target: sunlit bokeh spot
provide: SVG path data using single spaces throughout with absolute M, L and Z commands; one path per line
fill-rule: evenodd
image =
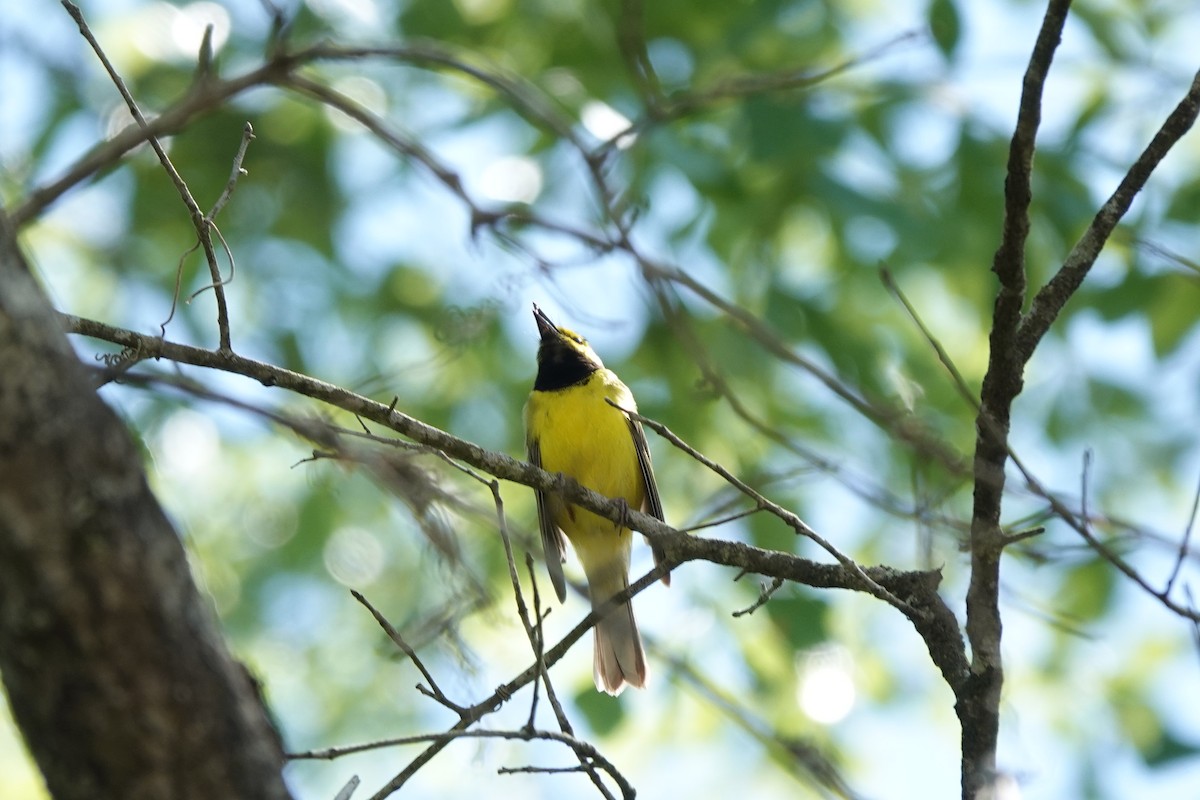
M 192 410 L 181 410 L 172 414 L 163 425 L 157 438 L 156 456 L 158 465 L 162 472 L 169 477 L 187 480 L 203 476 L 213 465 L 219 454 L 219 441 L 216 426 L 208 417 Z
M 279 504 L 264 508 L 254 508 L 245 519 L 246 525 L 246 532 L 250 539 L 265 549 L 274 549 L 288 542 L 296 533 L 298 521 L 295 509 L 287 504 Z
M 374 534 L 360 528 L 346 527 L 336 531 L 326 544 L 323 555 L 326 568 L 337 581 L 349 587 L 363 587 L 375 581 L 381 573 L 385 562 L 385 554 L 382 546 Z
M 454 0 L 454 4 L 465 20 L 471 24 L 480 25 L 492 22 L 504 15 L 511 7 L 511 0 Z
M 484 194 L 498 201 L 530 203 L 540 194 L 542 187 L 542 171 L 536 161 L 526 157 L 516 156 L 500 158 L 494 161 L 485 168 L 481 177 L 481 188 Z
M 213 28 L 211 44 L 214 53 L 220 50 L 230 36 L 231 22 L 227 10 L 216 3 L 202 1 L 179 7 L 166 3 L 153 4 L 129 20 L 126 31 L 134 47 L 144 55 L 155 61 L 181 61 L 197 59 L 206 29 L 211 24 Z
M 623 132 L 630 130 L 631 122 L 628 118 L 609 105 L 599 101 L 589 101 L 583 107 L 581 113 L 581 120 L 586 130 L 594 136 L 603 141 L 607 141 L 620 136 L 616 143 L 618 148 L 624 149 L 632 145 L 636 138 L 636 134 L 631 133 L 621 136 Z
M 853 708 L 856 696 L 852 675 L 852 661 L 845 649 L 837 646 L 829 646 L 815 649 L 800 658 L 798 666 L 800 677 L 797 699 L 804 713 L 818 723 L 833 724 L 845 718 Z
M 1022 800 L 1023 794 L 1019 782 L 1013 775 L 1005 773 L 999 773 L 990 786 L 984 788 L 980 795 L 983 800 Z
M 387 96 L 382 87 L 375 81 L 361 76 L 349 76 L 333 82 L 332 88 L 337 92 L 347 97 L 355 104 L 374 115 L 381 116 L 387 112 Z M 338 110 L 326 105 L 325 112 L 334 125 L 344 130 L 355 131 L 363 130 L 363 125 Z
M 182 56 L 197 57 L 207 27 L 211 25 L 213 29 L 211 44 L 214 52 L 220 49 L 228 38 L 230 31 L 230 18 L 226 9 L 215 3 L 202 1 L 180 7 L 173 16 L 170 28 L 171 40 L 177 53 Z

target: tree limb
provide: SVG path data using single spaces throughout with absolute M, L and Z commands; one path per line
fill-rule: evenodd
M 281 776 L 282 748 L 251 677 L 228 653 L 211 611 L 195 587 L 182 544 L 147 485 L 140 456 L 121 420 L 100 400 L 16 247 L 15 233 L 0 210 L 0 469 L 0 672 L 14 716 L 55 800 L 155 797 L 191 798 L 250 797 L 281 800 L 290 796 Z
M 1096 215 L 1053 278 L 1038 292 L 1018 330 L 1016 344 L 1019 357 L 1028 362 L 1036 347 L 1072 295 L 1077 291 L 1118 223 L 1124 216 L 1154 170 L 1181 137 L 1193 127 L 1200 109 L 1200 70 L 1195 75 L 1188 90 Z
M 1000 645 L 1002 626 L 999 604 L 999 569 L 1004 540 L 1000 523 L 1012 403 L 1023 387 L 1023 361 L 1018 358 L 1015 342 L 1026 290 L 1024 249 L 1030 226 L 1029 215 L 1033 155 L 1046 76 L 1060 39 L 1071 0 L 1050 0 L 1025 74 L 1017 122 L 1010 148 L 1005 185 L 1005 208 L 1002 238 L 991 268 L 999 280 L 989 341 L 989 362 L 980 393 L 980 406 L 976 420 L 976 445 L 974 461 L 974 501 L 969 542 L 971 569 L 966 605 L 966 633 L 971 646 L 971 676 L 957 697 L 956 709 L 962 728 L 962 795 L 965 800 L 974 800 L 994 777 L 999 725 L 999 704 L 1003 673 Z
M 551 474 L 525 462 L 486 449 L 427 424 L 396 409 L 311 377 L 238 355 L 182 345 L 83 318 L 60 315 L 67 330 L 119 344 L 142 359 L 157 358 L 238 374 L 321 401 L 376 423 L 499 478 L 556 494 L 614 521 L 624 520 L 664 549 L 669 567 L 693 560 L 702 560 L 821 588 L 835 588 L 872 592 L 873 583 L 902 601 L 897 607 L 910 619 L 925 641 L 934 661 L 952 688 L 960 685 L 969 672 L 957 620 L 936 591 L 942 577 L 939 570 L 901 572 L 885 567 L 865 567 L 818 563 L 791 553 L 771 551 L 740 543 L 685 534 L 649 516 L 600 495 L 559 474 Z M 546 664 L 552 663 L 552 650 L 546 654 Z

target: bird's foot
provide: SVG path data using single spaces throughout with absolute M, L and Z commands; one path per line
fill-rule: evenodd
M 617 498 L 616 500 L 619 506 L 619 524 L 621 528 L 629 528 L 628 516 L 629 510 L 629 506 L 627 500 L 624 498 Z

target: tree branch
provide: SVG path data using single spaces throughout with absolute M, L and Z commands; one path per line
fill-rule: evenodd
M 974 501 L 969 542 L 971 569 L 966 605 L 966 633 L 972 649 L 970 678 L 957 697 L 956 709 L 962 728 L 962 795 L 965 800 L 974 800 L 994 778 L 999 722 L 999 704 L 1003 673 L 1000 645 L 1002 626 L 999 604 L 999 567 L 1004 538 L 1000 522 L 1012 403 L 1023 387 L 1023 361 L 1018 358 L 1015 341 L 1026 290 L 1024 249 L 1030 226 L 1029 215 L 1033 155 L 1046 76 L 1060 39 L 1071 0 L 1050 0 L 1026 70 L 1017 121 L 1010 148 L 1005 185 L 1005 210 L 1002 238 L 991 268 L 999 280 L 989 341 L 989 363 L 981 389 L 979 410 L 976 419 L 976 445 L 974 463 Z
M 1195 75 L 1188 90 L 1096 215 L 1086 231 L 1070 252 L 1057 273 L 1037 294 L 1017 333 L 1017 352 L 1022 361 L 1028 361 L 1037 346 L 1070 298 L 1079 288 L 1118 223 L 1124 216 L 1154 170 L 1172 148 L 1194 125 L 1200 108 L 1200 70 Z
M 781 578 L 819 588 L 836 588 L 870 592 L 872 582 L 903 602 L 898 606 L 925 640 L 933 660 L 953 688 L 963 682 L 968 670 L 957 620 L 936 591 L 942 577 L 939 570 L 905 572 L 883 567 L 867 567 L 817 563 L 793 554 L 766 550 L 741 543 L 685 534 L 649 516 L 588 490 L 561 474 L 550 474 L 532 465 L 470 443 L 385 405 L 326 382 L 235 354 L 216 352 L 170 342 L 79 317 L 60 315 L 67 330 L 118 344 L 139 354 L 140 358 L 159 358 L 238 374 L 321 401 L 376 423 L 499 478 L 563 496 L 569 501 L 617 522 L 624 520 L 664 550 L 668 567 L 694 560 L 703 560 L 767 576 Z M 553 650 L 546 654 L 546 663 L 551 665 Z
M 211 610 L 193 583 L 182 542 L 147 486 L 141 458 L 122 421 L 100 400 L 17 249 L 14 230 L 0 210 L 0 466 L 0 670 L 13 714 L 56 800 L 133 798 L 290 797 L 281 775 L 282 750 L 252 678 L 228 653 Z

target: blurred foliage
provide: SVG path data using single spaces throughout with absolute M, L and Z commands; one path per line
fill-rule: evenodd
M 973 411 L 878 273 L 884 264 L 972 387 L 979 387 L 986 361 L 1008 136 L 1040 5 L 1023 2 L 604 2 L 541 0 L 423 0 L 370 4 L 316 2 L 282 5 L 286 45 L 434 41 L 474 63 L 522 77 L 589 146 L 637 124 L 600 168 L 642 249 L 766 322 L 783 342 L 868 402 L 908 411 L 966 458 L 974 447 Z M 204 116 L 167 141 L 172 160 L 206 209 L 224 189 L 245 121 L 256 130 L 235 195 L 218 221 L 238 264 L 229 292 L 235 351 L 357 390 L 490 449 L 522 453 L 521 408 L 533 375 L 532 299 L 587 336 L 637 393 L 641 410 L 800 515 L 854 558 L 904 567 L 942 566 L 952 607 L 960 608 L 966 573 L 958 542 L 970 515 L 970 482 L 861 416 L 811 374 L 788 364 L 697 294 L 677 286 L 664 289 L 680 319 L 667 319 L 631 264 L 568 236 L 525 226 L 473 227 L 469 211 L 418 163 L 397 156 L 340 114 L 295 93 L 259 88 Z M 410 687 L 421 680 L 345 589 L 361 589 L 416 646 L 452 698 L 472 703 L 529 663 L 487 489 L 431 457 L 418 465 L 477 512 L 443 510 L 461 558 L 449 558 L 423 538 L 417 517 L 363 468 L 311 457 L 311 445 L 221 404 L 113 387 L 103 390 L 147 444 L 148 468 L 239 651 L 263 681 L 290 748 L 298 750 L 441 729 L 447 721 Z M 684 565 L 669 593 L 653 587 L 637 603 L 651 642 L 655 688 L 612 700 L 592 692 L 586 639 L 553 674 L 574 720 L 647 796 L 780 791 L 782 775 L 810 775 L 758 742 L 763 731 L 817 742 L 866 796 L 949 796 L 957 783 L 957 743 L 948 694 L 904 619 L 863 599 L 787 587 L 754 614 L 729 617 L 757 599 L 758 584 L 702 565 Z M 1078 507 L 1082 451 L 1095 454 L 1086 497 L 1099 533 L 1160 586 L 1171 571 L 1199 468 L 1198 408 L 1200 155 L 1193 133 L 1160 170 L 1033 362 L 1014 420 L 1014 447 L 1042 482 Z M 1200 712 L 1188 629 L 1054 522 L 1005 567 L 1008 705 L 1021 723 L 1006 731 L 1002 764 L 1031 778 L 1028 797 L 1107 796 L 1111 747 L 1140 757 L 1139 786 L 1162 786 L 1165 766 L 1196 776 Z M 1028 263 L 1033 287 L 1051 276 L 1190 78 L 1179 31 L 1200 31 L 1190 3 L 1115 1 L 1078 6 L 1053 74 L 1036 166 Z M 512 205 L 585 232 L 612 229 L 580 154 L 498 91 L 455 71 L 379 58 L 313 62 L 302 72 L 359 100 L 446 165 L 484 208 L 505 208 L 522 169 L 533 166 L 541 189 Z M 60 309 L 149 333 L 168 317 L 180 258 L 194 239 L 183 204 L 145 147 L 29 224 L 23 240 Z M 123 121 L 116 95 L 67 19 L 52 7 L 9 21 L 10 60 L 33 88 L 18 134 L 3 141 L 0 197 L 12 208 Z M 141 104 L 154 113 L 188 92 L 204 15 L 217 15 L 223 77 L 259 63 L 271 34 L 265 4 L 88 3 L 80 4 Z M 417 796 L 475 796 L 462 786 L 488 779 L 533 796 L 591 796 L 586 782 L 459 773 L 474 756 L 504 766 L 536 760 L 518 745 L 449 749 L 416 785 Z M 746 506 L 701 466 L 657 440 L 652 443 L 668 519 L 682 527 L 721 518 Z M 835 642 L 848 657 L 859 698 L 848 718 L 822 725 L 801 705 L 803 655 Z M 294 766 L 301 796 L 330 797 L 353 771 L 382 782 L 412 755 L 384 750 L 370 761 Z M 189 369 L 189 376 L 259 406 L 326 415 L 348 429 L 360 423 L 296 397 Z M 824 557 L 761 513 L 704 533 Z M 215 347 L 212 296 L 180 305 L 167 337 Z M 850 69 L 798 89 L 722 94 L 736 79 L 759 74 L 816 75 L 853 59 Z M 519 555 L 537 548 L 529 492 L 503 488 Z M 741 704 L 736 714 L 654 657 L 666 652 Z M 1014 482 L 1006 523 L 1039 517 L 1046 504 Z M 551 643 L 585 611 L 574 597 L 546 620 Z M 182 298 L 210 282 L 196 255 L 183 259 Z M 643 43 L 654 79 L 632 77 L 630 41 Z M 5 783 L 14 756 L 0 752 L 0 795 L 25 796 L 25 783 Z M 1153 687 L 1182 674 L 1193 683 L 1169 703 Z M 932 752 L 941 754 L 925 775 L 903 769 Z M 1198 577 L 1189 557 L 1178 586 Z M 686 774 L 660 766 L 688 757 Z M 84 355 L 105 347 L 77 340 Z

